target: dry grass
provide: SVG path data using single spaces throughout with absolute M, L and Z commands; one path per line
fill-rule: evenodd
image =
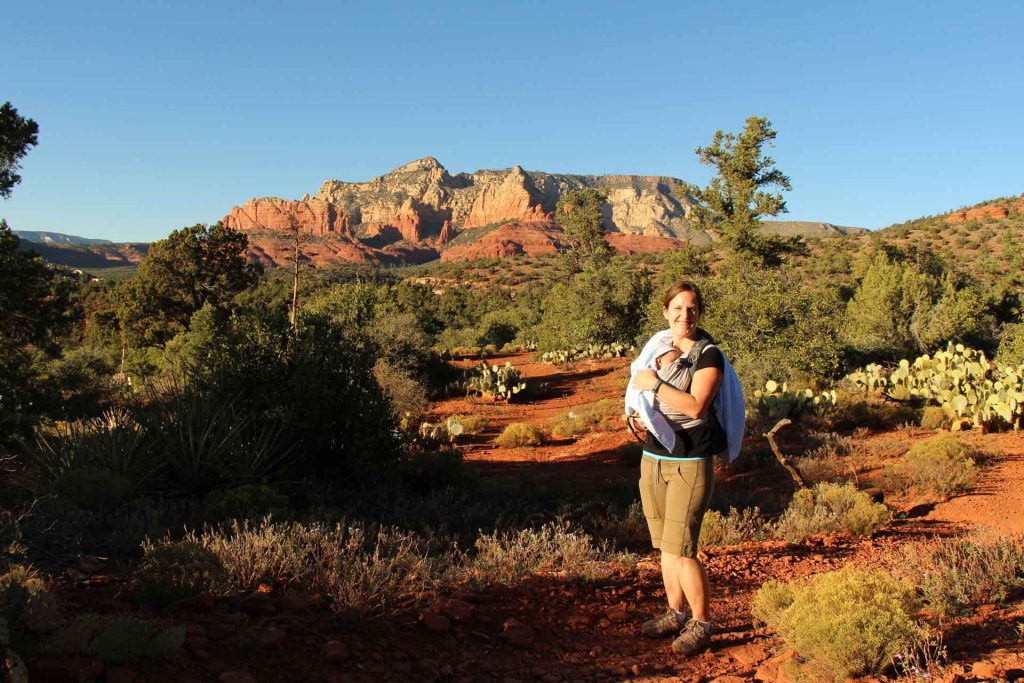
M 550 430 L 552 435 L 557 438 L 575 437 L 588 432 L 607 431 L 620 425 L 620 417 L 623 411 L 622 405 L 620 401 L 609 399 L 603 399 L 595 403 L 575 408 L 564 415 L 553 418 L 550 422 Z
M 890 521 L 891 514 L 885 505 L 873 502 L 867 494 L 858 490 L 851 484 L 841 485 L 822 483 L 811 489 L 804 489 L 796 492 L 790 504 L 776 525 L 775 532 L 778 536 L 792 542 L 799 542 L 813 535 L 842 531 L 862 536 L 869 535 Z
M 968 491 L 973 487 L 977 474 L 975 453 L 951 433 L 941 433 L 926 439 L 915 443 L 907 453 L 903 462 L 895 468 L 894 474 L 909 486 L 941 496 L 947 496 Z

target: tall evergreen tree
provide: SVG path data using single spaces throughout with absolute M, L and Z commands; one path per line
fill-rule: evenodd
M 13 187 L 21 181 L 21 176 L 17 174 L 21 160 L 27 153 L 29 149 L 38 143 L 38 126 L 35 121 L 21 117 L 10 102 L 5 102 L 0 108 L 0 197 L 6 198 L 10 197 Z
M 570 273 L 577 273 L 588 267 L 600 267 L 607 264 L 612 254 L 611 249 L 606 240 L 602 217 L 602 209 L 608 197 L 602 192 L 591 187 L 565 193 L 559 201 L 556 212 L 559 224 L 563 227 L 563 240 L 566 250 L 564 254 Z
M 696 152 L 702 164 L 713 166 L 718 173 L 704 189 L 684 182 L 682 190 L 698 202 L 696 209 L 697 218 L 720 235 L 734 258 L 759 266 L 778 267 L 788 254 L 805 253 L 806 247 L 800 237 L 785 237 L 764 234 L 761 230 L 761 216 L 775 216 L 788 210 L 780 190 L 791 190 L 790 178 L 776 168 L 773 158 L 762 154 L 762 148 L 775 140 L 776 132 L 765 117 L 748 117 L 743 131 L 738 135 L 717 130 L 709 146 L 696 148 Z

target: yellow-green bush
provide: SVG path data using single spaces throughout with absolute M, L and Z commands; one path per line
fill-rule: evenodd
M 884 504 L 873 502 L 867 494 L 856 489 L 852 483 L 840 485 L 823 482 L 815 485 L 813 489 L 803 489 L 796 492 L 790 504 L 777 523 L 775 531 L 777 535 L 792 542 L 798 542 L 812 535 L 841 531 L 847 531 L 855 535 L 869 535 L 890 521 L 891 514 Z
M 847 567 L 841 570 L 818 575 L 808 580 L 786 584 L 771 580 L 756 594 L 752 608 L 755 618 L 765 622 L 816 671 L 839 680 L 849 677 L 881 672 L 897 654 L 910 648 L 921 639 L 924 629 L 914 618 L 921 607 L 913 587 L 883 571 Z
M 619 424 L 618 418 L 622 412 L 621 402 L 610 399 L 603 399 L 598 402 L 573 409 L 565 415 L 553 418 L 550 422 L 551 434 L 557 438 L 574 437 L 590 431 L 605 431 Z
M 942 429 L 947 423 L 947 417 L 943 409 L 939 406 L 926 406 L 921 413 L 920 426 L 925 429 L 934 429 L 932 430 Z
M 453 415 L 446 420 L 450 424 L 457 422 L 462 426 L 461 434 L 466 435 L 478 435 L 486 429 L 489 423 L 488 417 L 477 415 Z
M 507 426 L 500 435 L 496 438 L 495 442 L 499 447 L 506 448 L 524 447 L 540 445 L 544 439 L 544 434 L 542 430 L 535 425 L 524 423 L 512 423 Z
M 977 468 L 972 451 L 955 436 L 949 433 L 942 433 L 915 443 L 907 453 L 903 462 L 897 469 L 898 474 L 913 486 L 941 495 L 949 495 L 969 490 L 975 483 Z

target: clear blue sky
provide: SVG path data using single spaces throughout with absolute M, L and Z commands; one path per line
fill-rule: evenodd
M 982 2 L 669 2 L 665 3 L 581 2 L 295 2 L 154 2 L 10 2 L 0 13 L 0 97 L 40 123 L 40 143 L 23 162 L 23 181 L 0 209 L 14 229 L 58 231 L 117 240 L 153 241 L 182 226 L 218 220 L 234 206 L 256 196 L 298 197 L 315 192 L 324 179 L 367 180 L 415 158 L 432 154 L 452 172 L 513 166 L 552 172 L 664 174 L 703 183 L 710 171 L 697 163 L 693 150 L 720 128 L 738 131 L 747 115 L 766 115 L 780 132 L 772 156 L 792 180 L 788 218 L 875 228 L 994 197 L 1024 193 L 1024 51 L 1021 47 L 1024 6 L 1019 0 Z

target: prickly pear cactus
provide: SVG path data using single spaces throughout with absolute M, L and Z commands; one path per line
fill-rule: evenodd
M 635 352 L 635 348 L 617 342 L 609 344 L 594 344 L 547 352 L 541 355 L 542 362 L 561 365 L 580 360 L 594 358 L 613 358 L 626 356 Z
M 845 377 L 849 382 L 868 392 L 882 390 L 901 398 L 916 398 L 926 403 L 940 406 L 949 419 L 951 429 L 957 430 L 974 427 L 983 429 L 1005 427 L 1020 428 L 1024 414 L 1024 364 L 1017 366 L 997 365 L 989 361 L 981 351 L 950 343 L 945 350 L 937 352 L 933 356 L 926 354 L 912 361 L 903 358 L 891 373 L 876 365 L 866 367 Z
M 837 396 L 834 390 L 827 391 L 817 394 L 810 389 L 790 391 L 786 382 L 779 385 L 776 381 L 769 380 L 763 389 L 755 391 L 754 396 L 757 402 L 757 409 L 761 416 L 774 419 L 794 418 L 804 414 L 819 414 L 831 409 L 835 406 Z
M 467 391 L 477 393 L 483 396 L 489 395 L 502 400 L 509 401 L 526 389 L 527 385 L 519 371 L 507 361 L 504 366 L 491 365 L 483 361 L 467 382 Z

